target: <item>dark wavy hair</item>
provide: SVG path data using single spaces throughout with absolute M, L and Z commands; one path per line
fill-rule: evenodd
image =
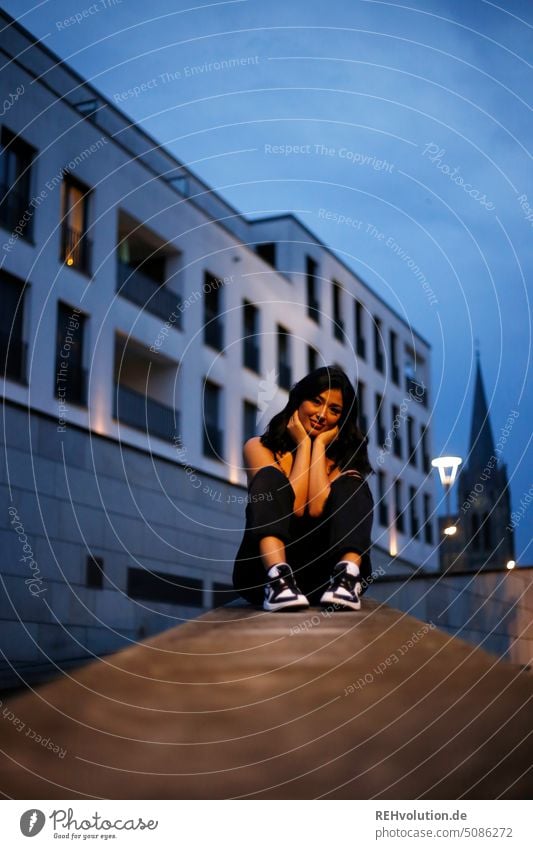
M 342 413 L 338 422 L 339 434 L 326 448 L 326 456 L 335 461 L 335 465 L 343 471 L 347 469 L 355 469 L 365 476 L 374 472 L 369 462 L 367 449 L 368 439 L 358 426 L 359 405 L 355 391 L 349 379 L 343 370 L 335 366 L 324 366 L 313 371 L 292 386 L 285 408 L 272 418 L 260 439 L 261 443 L 276 455 L 296 451 L 297 446 L 287 430 L 288 423 L 292 415 L 304 401 L 313 399 L 325 390 L 340 388 L 343 400 Z

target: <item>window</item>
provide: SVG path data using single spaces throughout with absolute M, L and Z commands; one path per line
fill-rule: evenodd
M 292 378 L 290 360 L 290 335 L 288 331 L 280 325 L 278 325 L 278 367 L 279 377 L 278 382 L 280 387 L 289 391 L 291 387 L 291 382 Z
M 396 529 L 400 532 L 404 533 L 404 518 L 402 502 L 402 482 L 398 479 L 394 481 L 394 495 L 395 517 L 395 521 Z
M 104 561 L 102 557 L 95 557 L 88 555 L 86 561 L 86 586 L 90 588 L 99 589 L 103 588 L 104 565 Z
M 220 290 L 223 282 L 207 271 L 204 274 L 204 340 L 205 344 L 219 351 L 223 349 L 223 326 L 221 316 L 221 297 Z
M 366 435 L 368 429 L 367 407 L 366 394 L 366 385 L 361 381 L 357 381 L 358 416 L 360 428 Z
M 14 381 L 24 383 L 26 379 L 26 365 L 27 345 L 23 340 L 24 312 L 25 295 L 26 289 L 23 281 L 3 271 L 0 274 L 0 356 L 1 368 L 0 375 Z
M 357 355 L 363 359 L 366 359 L 366 342 L 364 328 L 364 310 L 363 306 L 359 301 L 355 301 L 355 315 L 356 351 Z
M 1 170 L 0 201 L 0 224 L 4 229 L 12 232 L 16 228 L 21 237 L 28 240 L 32 240 L 34 207 L 30 206 L 31 200 L 31 166 L 36 150 L 3 126 L 1 136 L 1 153 L 0 166 Z
M 410 524 L 410 531 L 413 538 L 417 537 L 419 530 L 419 521 L 417 512 L 416 495 L 417 491 L 415 486 L 410 486 L 409 489 Z
M 382 323 L 380 319 L 374 316 L 374 364 L 376 369 L 382 373 L 384 372 L 384 357 L 382 341 Z
M 342 342 L 345 340 L 344 331 L 344 323 L 342 317 L 342 288 L 340 284 L 333 280 L 332 286 L 333 304 L 333 320 L 334 334 L 335 338 Z
M 243 406 L 243 442 L 256 435 L 257 429 L 258 407 L 251 402 L 245 400 Z
M 401 458 L 402 454 L 402 443 L 400 431 L 401 424 L 400 409 L 397 405 L 392 405 L 392 424 L 393 446 L 393 452 L 396 457 Z
M 424 494 L 423 500 L 424 504 L 424 522 L 425 542 L 432 545 L 433 539 L 433 530 L 431 520 L 431 496 L 428 494 Z
M 56 340 L 56 356 L 55 395 L 65 407 L 70 403 L 85 406 L 87 402 L 87 376 L 86 371 L 83 367 L 85 317 L 81 314 L 80 310 L 65 303 L 59 302 L 58 306 Z
M 376 423 L 377 427 L 377 442 L 378 446 L 383 447 L 385 446 L 386 438 L 386 430 L 383 416 L 384 408 L 382 395 L 376 392 L 375 397 Z
M 317 368 L 318 354 L 317 350 L 312 346 L 307 346 L 307 369 L 308 373 L 312 372 Z
M 422 424 L 421 429 L 421 443 L 422 465 L 424 473 L 429 474 L 431 470 L 428 443 L 427 426 Z
M 132 598 L 137 598 L 157 602 L 194 607 L 203 607 L 203 582 L 197 579 L 166 573 L 150 571 L 146 569 L 129 567 L 128 571 L 127 584 L 127 595 Z
M 220 399 L 221 391 L 220 387 L 210 381 L 206 380 L 204 389 L 203 430 L 203 452 L 205 456 L 221 460 L 223 435 L 220 425 Z
M 390 346 L 390 352 L 391 370 L 392 380 L 396 385 L 400 386 L 400 371 L 398 361 L 398 336 L 392 329 L 389 334 Z
M 243 339 L 243 365 L 256 373 L 260 373 L 258 336 L 259 328 L 258 326 L 259 312 L 258 308 L 245 300 L 243 303 L 243 322 L 244 326 Z
M 275 268 L 276 266 L 276 243 L 269 242 L 267 243 L 263 243 L 256 245 L 256 252 L 264 261 L 270 265 Z
M 377 478 L 378 480 L 378 520 L 381 526 L 388 527 L 388 509 L 386 499 L 386 476 L 384 470 L 379 470 Z
M 318 266 L 315 260 L 311 256 L 306 256 L 306 277 L 307 299 L 307 313 L 310 318 L 318 324 L 320 320 L 317 272 Z
M 408 453 L 408 460 L 411 465 L 416 466 L 416 448 L 414 434 L 414 421 L 412 416 L 408 416 L 406 420 L 407 424 L 407 431 Z
M 91 254 L 92 244 L 86 234 L 88 228 L 89 212 L 89 189 L 70 175 L 65 175 L 62 186 L 62 219 L 61 242 L 61 253 L 60 260 L 69 266 L 90 275 Z

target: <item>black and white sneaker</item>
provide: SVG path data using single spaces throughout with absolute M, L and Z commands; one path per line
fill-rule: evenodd
M 265 598 L 263 604 L 263 609 L 270 612 L 292 609 L 305 608 L 309 607 L 309 602 L 305 595 L 301 593 L 296 584 L 292 570 L 288 564 L 284 563 L 280 563 L 272 567 L 268 572 L 268 582 L 265 587 Z
M 323 594 L 320 600 L 321 605 L 332 605 L 341 609 L 354 610 L 361 610 L 361 604 L 360 598 L 361 588 L 359 571 L 355 565 L 347 561 L 341 561 L 334 568 L 329 587 Z

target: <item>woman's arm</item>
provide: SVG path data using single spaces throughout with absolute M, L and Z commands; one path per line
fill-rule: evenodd
M 293 440 L 297 443 L 297 447 L 289 478 L 295 494 L 295 500 L 293 510 L 296 516 L 300 517 L 304 515 L 308 499 L 309 473 L 311 458 L 311 440 L 300 421 L 297 410 L 291 417 L 287 425 L 287 429 Z
M 323 434 L 317 434 L 313 443 L 309 473 L 308 500 L 308 512 L 311 517 L 317 517 L 321 515 L 330 491 L 330 485 L 327 470 L 327 464 L 326 451 L 329 444 L 335 438 L 338 433 L 338 426 L 328 431 Z

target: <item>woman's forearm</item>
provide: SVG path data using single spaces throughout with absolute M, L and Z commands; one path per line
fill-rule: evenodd
M 295 493 L 295 498 L 293 512 L 298 516 L 303 516 L 308 498 L 309 469 L 311 460 L 311 439 L 307 437 L 298 444 L 289 478 Z
M 309 474 L 308 499 L 308 511 L 310 516 L 315 517 L 320 516 L 322 512 L 330 491 L 330 486 L 327 471 L 326 451 L 327 447 L 322 444 L 320 440 L 316 439 L 313 444 Z

